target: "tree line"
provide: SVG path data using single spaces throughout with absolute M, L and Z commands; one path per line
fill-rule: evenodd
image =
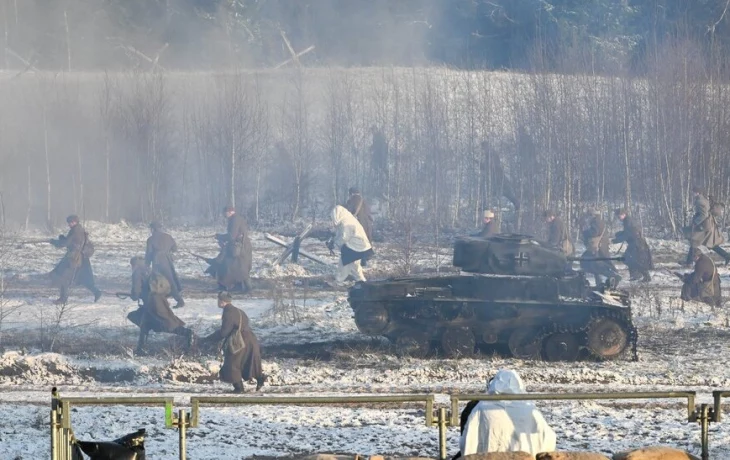
M 71 211 L 93 220 L 203 222 L 219 217 L 221 206 L 233 203 L 253 222 L 277 222 L 326 217 L 333 204 L 345 201 L 348 186 L 359 186 L 366 197 L 379 203 L 380 212 L 390 222 L 442 229 L 477 226 L 483 208 L 505 210 L 513 230 L 537 231 L 544 208 L 555 208 L 574 223 L 585 206 L 629 206 L 644 224 L 664 234 L 678 236 L 691 211 L 690 188 L 699 183 L 720 202 L 730 197 L 730 110 L 730 89 L 724 64 L 704 59 L 692 41 L 678 41 L 660 48 L 646 77 L 598 77 L 585 74 L 517 73 L 457 70 L 440 67 L 321 68 L 219 73 L 150 72 L 2 74 L 0 117 L 0 195 L 4 220 L 18 224 L 59 225 Z M 503 195 L 502 181 L 507 180 L 521 205 L 517 213 Z M 571 67 L 583 57 L 577 55 L 563 64 Z

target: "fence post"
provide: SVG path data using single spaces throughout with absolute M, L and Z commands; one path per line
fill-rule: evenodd
M 446 422 L 446 412 L 445 408 L 440 408 L 438 414 L 439 436 L 439 460 L 446 460 Z
M 701 456 L 702 460 L 709 460 L 709 409 L 707 404 L 701 404 L 700 413 L 701 439 L 701 444 L 702 452 Z
M 51 460 L 58 460 L 57 449 L 58 440 L 57 435 L 57 412 L 54 407 L 50 412 L 50 416 L 51 444 L 50 448 L 51 452 Z
M 179 442 L 179 460 L 187 460 L 186 451 L 186 438 L 187 414 L 184 409 L 180 409 L 178 418 Z

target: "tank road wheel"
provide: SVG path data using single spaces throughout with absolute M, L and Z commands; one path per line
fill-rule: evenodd
M 444 330 L 441 339 L 441 346 L 445 354 L 450 358 L 469 357 L 473 356 L 476 344 L 476 340 L 472 331 L 467 327 L 449 327 Z
M 396 354 L 400 357 L 408 356 L 416 358 L 423 358 L 430 350 L 430 342 L 425 334 L 415 331 L 403 331 L 397 335 L 395 342 Z
M 578 357 L 580 351 L 579 342 L 575 335 L 571 333 L 555 333 L 546 338 L 543 345 L 543 350 L 546 360 L 551 361 L 575 361 Z
M 609 318 L 600 318 L 593 321 L 587 331 L 587 345 L 589 350 L 596 356 L 602 359 L 613 359 L 619 356 L 629 345 L 627 332 L 620 323 L 613 319 Z
M 541 341 L 537 340 L 537 330 L 532 328 L 518 328 L 512 332 L 508 340 L 508 346 L 513 356 L 517 358 L 526 359 L 538 358 L 541 350 Z
M 386 330 L 389 322 L 389 316 L 387 311 L 382 305 L 376 304 L 365 304 L 367 305 L 360 306 L 355 313 L 355 321 L 356 325 L 360 331 L 366 334 L 375 336 L 379 335 Z

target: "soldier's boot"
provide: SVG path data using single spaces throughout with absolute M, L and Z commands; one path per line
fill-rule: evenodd
M 142 356 L 147 354 L 145 350 L 147 339 L 149 332 L 150 331 L 143 331 L 141 330 L 139 335 L 137 347 L 135 351 L 135 355 L 137 355 Z
M 650 282 L 652 278 L 648 270 L 644 270 L 643 272 L 643 276 L 641 280 L 643 282 Z
M 722 257 L 723 257 L 725 261 L 725 265 L 728 265 L 730 262 L 730 253 L 729 253 L 719 246 L 716 246 L 712 248 L 712 250 Z
M 247 293 L 251 291 L 252 289 L 252 285 L 250 279 L 248 277 L 244 279 L 242 283 L 242 291 L 243 293 Z
M 181 308 L 185 306 L 185 303 L 183 299 L 181 294 L 177 293 L 179 294 L 174 295 L 173 297 L 176 302 L 176 305 L 172 308 L 176 309 Z
M 182 336 L 186 339 L 186 348 L 188 352 L 193 348 L 196 343 L 196 337 L 193 330 L 191 328 L 187 328 L 182 326 L 180 326 L 173 331 L 174 334 Z
M 242 381 L 237 382 L 233 383 L 233 388 L 232 393 L 244 393 L 244 390 Z
M 256 391 L 259 391 L 263 386 L 267 379 L 267 375 L 263 374 L 262 374 L 256 377 L 257 386 L 256 384 Z
M 68 301 L 68 287 L 61 287 L 60 290 L 59 294 L 59 298 L 52 303 L 55 305 L 65 305 Z
M 95 287 L 92 291 L 94 295 L 94 303 L 97 303 L 99 299 L 100 299 L 102 295 L 102 291 L 99 289 Z
M 634 268 L 629 268 L 630 281 L 637 281 L 641 279 L 642 279 L 642 275 L 639 271 Z

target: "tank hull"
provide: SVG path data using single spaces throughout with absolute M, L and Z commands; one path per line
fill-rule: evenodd
M 398 353 L 422 356 L 439 352 L 448 356 L 471 356 L 479 347 L 494 346 L 505 348 L 517 357 L 556 360 L 574 360 L 584 356 L 613 359 L 623 355 L 636 341 L 636 331 L 631 322 L 630 303 L 627 294 L 602 288 L 596 289 L 589 286 L 582 272 L 573 272 L 562 277 L 477 274 L 431 277 L 413 277 L 358 283 L 350 289 L 348 299 L 355 315 L 355 321 L 360 331 L 369 335 L 386 337 L 394 343 Z

